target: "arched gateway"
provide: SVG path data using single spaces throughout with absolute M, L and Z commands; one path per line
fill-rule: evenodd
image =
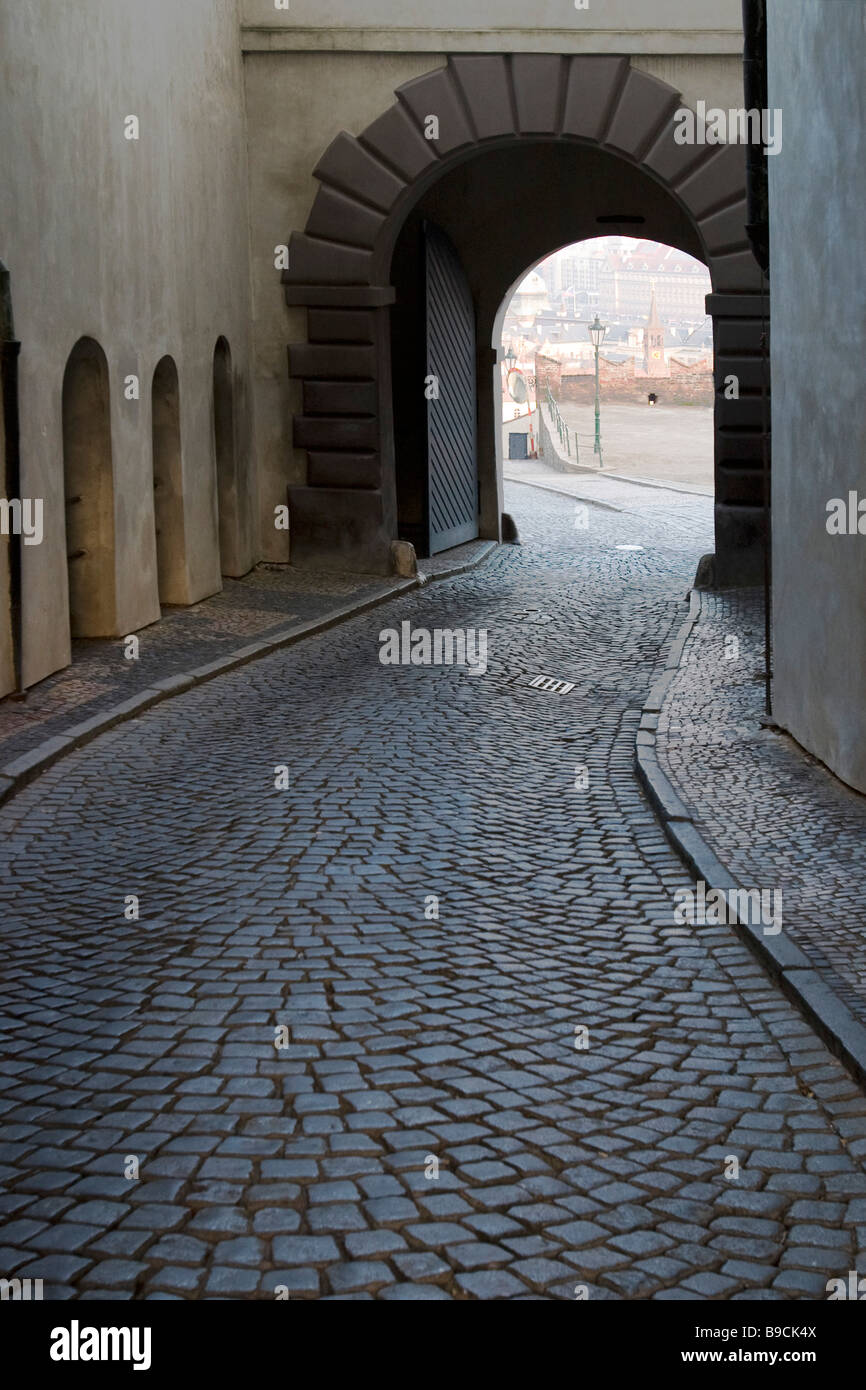
M 676 143 L 674 114 L 683 102 L 676 90 L 616 56 L 514 55 L 461 56 L 398 89 L 396 102 L 358 137 L 343 133 L 328 148 L 314 172 L 321 185 L 303 233 L 291 237 L 290 269 L 282 274 L 288 304 L 308 307 L 308 342 L 290 347 L 290 371 L 303 382 L 303 412 L 294 419 L 295 446 L 309 451 L 308 485 L 289 489 L 292 559 L 295 564 L 389 572 L 391 542 L 398 533 L 394 408 L 407 390 L 424 396 L 424 376 L 406 381 L 413 330 L 424 344 L 424 305 L 416 277 L 428 225 L 443 229 L 461 260 L 475 307 L 480 534 L 498 538 L 501 512 L 497 471 L 494 323 L 504 294 L 526 265 L 565 244 L 608 233 L 632 234 L 677 246 L 707 263 L 711 275 L 716 364 L 715 449 L 716 575 L 721 583 L 754 581 L 760 574 L 763 536 L 761 358 L 762 319 L 768 312 L 760 271 L 746 237 L 745 147 Z M 728 399 L 723 383 L 736 376 L 740 397 Z

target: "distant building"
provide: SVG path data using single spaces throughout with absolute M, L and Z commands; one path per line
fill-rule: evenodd
M 523 280 L 511 301 L 510 310 L 519 321 L 534 320 L 539 314 L 551 308 L 546 284 L 539 274 L 533 271 Z
M 705 299 L 711 288 L 709 273 L 701 264 L 683 252 L 651 242 L 640 242 L 629 252 L 610 255 L 598 274 L 599 307 L 602 315 L 632 317 L 643 315 L 650 293 L 655 293 L 660 314 L 666 319 L 699 320 L 706 316 Z
M 559 268 L 560 290 L 564 292 L 572 289 L 593 292 L 598 292 L 600 270 L 605 261 L 597 254 L 592 256 L 575 252 L 570 252 L 559 256 Z
M 706 297 L 711 288 L 708 272 L 697 260 L 674 248 L 658 243 L 627 238 L 602 238 L 572 246 L 547 258 L 521 283 L 509 306 L 504 326 L 509 337 L 526 336 L 544 351 L 551 347 L 555 356 L 582 358 L 588 341 L 587 328 L 596 312 L 608 324 L 606 346 L 619 341 L 636 357 L 636 366 L 652 375 L 666 375 L 674 351 L 682 366 L 712 360 L 712 327 L 706 313 Z M 653 304 L 655 348 L 663 353 L 661 358 L 644 358 L 647 306 Z

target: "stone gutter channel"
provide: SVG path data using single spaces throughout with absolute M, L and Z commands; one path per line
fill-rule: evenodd
M 683 659 L 684 650 L 701 611 L 701 591 L 692 588 L 689 598 L 689 615 L 676 632 L 644 704 L 636 738 L 635 759 L 637 774 L 672 846 L 696 880 L 705 882 L 707 894 L 712 889 L 721 890 L 730 904 L 730 893 L 747 891 L 721 861 L 699 831 L 684 800 L 659 764 L 657 744 L 658 719 L 670 697 L 670 685 Z M 866 1029 L 827 983 L 801 948 L 782 931 L 776 935 L 764 935 L 761 925 L 741 920 L 728 908 L 727 917 L 737 935 L 748 945 L 777 984 L 861 1085 L 866 1084 Z
M 327 630 L 356 616 L 426 584 L 467 572 L 485 561 L 499 545 L 493 540 L 481 545 L 470 560 L 448 567 L 438 565 L 431 572 L 389 582 L 371 596 L 336 607 L 323 617 L 295 624 L 265 639 L 246 645 L 194 669 L 164 677 L 130 698 L 109 707 L 58 735 L 47 739 L 0 768 L 0 806 L 65 755 L 83 747 L 110 728 L 134 718 L 155 705 L 253 661 Z

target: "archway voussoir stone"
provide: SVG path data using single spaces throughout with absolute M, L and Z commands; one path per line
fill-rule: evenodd
M 339 245 L 293 232 L 290 242 L 290 269 L 284 275 L 284 282 L 330 285 L 361 285 L 369 283 L 372 260 L 371 253 L 363 249 Z
M 674 189 L 715 154 L 713 146 L 678 144 L 674 138 L 677 124 L 672 116 L 641 161 L 645 168 Z
M 460 55 L 451 58 L 449 65 L 455 81 L 459 86 L 479 140 L 491 139 L 514 133 L 514 126 L 509 75 L 506 60 L 502 55 L 488 55 L 468 56 Z
M 714 257 L 711 264 L 711 271 L 713 278 L 713 295 L 722 295 L 728 293 L 760 293 L 762 289 L 762 278 L 760 268 L 751 250 L 747 249 L 742 251 Z
M 745 149 L 739 145 L 728 145 L 718 148 L 711 159 L 697 168 L 677 189 L 677 194 L 686 205 L 696 221 L 700 221 L 710 213 L 728 205 L 742 196 L 746 187 L 746 172 Z
M 745 229 L 747 218 L 747 202 L 744 198 L 698 222 L 698 228 L 704 243 L 708 256 L 714 258 L 731 252 L 750 249 Z
M 412 114 L 419 128 L 423 129 L 429 117 L 436 117 L 439 125 L 439 139 L 427 141 L 419 134 L 422 144 L 427 144 L 441 156 L 475 143 L 475 134 L 468 121 L 448 68 L 444 67 L 434 72 L 411 80 L 397 89 L 396 96 Z
M 679 96 L 671 86 L 648 74 L 632 69 L 620 94 L 605 140 L 606 145 L 636 160 L 647 147 L 647 134 L 659 128 L 668 116 L 672 117 L 679 104 Z
M 629 60 L 623 57 L 591 56 L 580 56 L 571 57 L 568 66 L 562 133 L 590 140 L 599 140 L 607 126 L 609 112 L 629 70 Z
M 419 177 L 437 158 L 434 144 L 423 137 L 406 107 L 397 103 L 364 130 L 361 140 L 364 145 L 370 147 L 409 182 Z
M 373 249 L 384 221 L 384 215 L 325 184 L 319 189 L 305 229 L 310 236 L 349 242 L 362 248 Z
M 331 144 L 313 171 L 314 177 L 325 183 L 331 183 L 344 192 L 355 195 L 385 212 L 389 211 L 406 186 L 401 179 L 361 146 L 355 138 L 342 131 Z
M 550 135 L 559 133 L 562 90 L 567 71 L 565 61 L 559 55 L 537 54 L 515 54 L 512 59 L 512 76 L 518 122 L 518 133 Z

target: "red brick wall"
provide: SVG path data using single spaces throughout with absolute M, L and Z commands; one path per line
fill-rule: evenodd
M 535 358 L 536 390 L 536 398 L 538 402 L 546 400 L 548 384 L 555 400 L 559 398 L 562 368 L 560 362 L 537 353 Z
M 645 402 L 650 391 L 654 391 L 658 397 L 659 404 L 687 404 L 710 405 L 714 404 L 714 383 L 712 373 L 681 373 L 665 378 L 635 378 L 630 374 L 621 376 L 612 374 L 600 375 L 600 395 L 602 403 L 606 400 Z M 588 404 L 594 402 L 595 392 L 594 375 L 560 377 L 559 400 Z

